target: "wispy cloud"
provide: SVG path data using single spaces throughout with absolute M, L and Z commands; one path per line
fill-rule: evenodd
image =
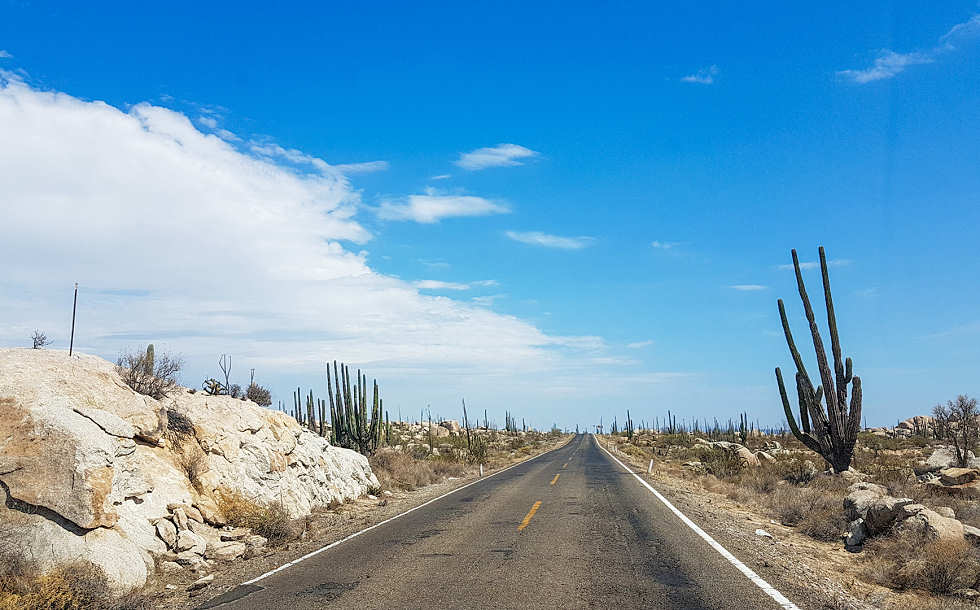
M 441 175 L 436 175 L 431 177 L 430 179 L 433 180 L 444 180 L 448 179 L 452 177 L 451 174 L 439 174 Z
M 0 49 L 0 59 L 6 59 L 11 58 L 14 56 L 8 52 L 4 50 Z
M 946 33 L 940 37 L 936 45 L 929 49 L 900 53 L 887 48 L 879 51 L 871 66 L 863 69 L 851 69 L 838 71 L 837 75 L 855 83 L 862 84 L 891 78 L 901 73 L 910 66 L 933 63 L 943 54 L 955 50 L 959 44 L 980 34 L 980 14 L 972 16 L 969 20 L 955 25 Z
M 474 287 L 495 287 L 500 284 L 495 280 L 483 280 L 466 283 L 450 282 L 435 280 L 420 280 L 413 283 L 416 288 L 424 290 L 443 290 L 462 291 L 469 290 Z
M 731 285 L 730 288 L 739 291 L 747 292 L 756 291 L 761 291 L 769 289 L 767 286 L 755 284 L 738 284 L 736 285 Z
M 388 161 L 379 160 L 377 161 L 333 165 L 332 167 L 343 174 L 361 174 L 387 170 L 390 167 Z
M 421 280 L 414 282 L 413 285 L 417 288 L 425 290 L 442 290 L 463 291 L 468 290 L 472 287 L 469 284 L 450 282 L 435 280 Z
M 496 301 L 505 297 L 506 296 L 501 294 L 492 295 L 478 296 L 472 298 L 471 301 L 476 304 L 485 307 L 491 307 L 494 303 Z
M 840 267 L 849 265 L 853 262 L 848 259 L 832 259 L 827 263 L 829 267 Z M 801 261 L 800 266 L 801 270 L 810 270 L 819 268 L 819 261 Z M 777 270 L 794 270 L 794 265 L 790 263 L 788 264 L 783 264 L 777 265 Z
M 575 250 L 585 248 L 595 242 L 594 238 L 586 236 L 569 237 L 553 235 L 537 231 L 522 232 L 512 231 L 506 231 L 505 234 L 509 239 L 523 243 L 537 246 L 560 249 Z
M 644 347 L 647 347 L 653 344 L 653 340 L 647 340 L 643 341 L 633 342 L 626 344 L 626 347 L 630 349 L 640 349 Z
M 427 224 L 436 223 L 445 218 L 458 217 L 473 217 L 507 213 L 511 210 L 504 205 L 478 196 L 439 194 L 429 188 L 425 194 L 409 196 L 401 199 L 384 201 L 376 212 L 381 219 L 411 221 Z
M 516 144 L 504 143 L 493 147 L 487 147 L 461 154 L 455 164 L 463 169 L 472 170 L 480 170 L 492 167 L 511 166 L 523 165 L 522 161 L 539 156 L 538 152 Z
M 202 115 L 195 120 L 200 124 L 210 129 L 215 129 L 218 125 L 217 119 L 212 116 L 206 116 Z
M 703 84 L 708 85 L 713 84 L 715 78 L 719 73 L 719 69 L 716 64 L 699 70 L 696 73 L 684 76 L 680 80 L 686 83 Z

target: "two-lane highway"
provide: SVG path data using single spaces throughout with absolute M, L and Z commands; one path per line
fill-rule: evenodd
M 224 602 L 222 608 L 519 608 L 643 607 L 648 608 L 779 608 L 779 604 L 696 532 L 630 473 L 603 451 L 591 435 L 579 435 L 565 446 L 477 482 L 287 568 L 223 595 L 208 605 Z

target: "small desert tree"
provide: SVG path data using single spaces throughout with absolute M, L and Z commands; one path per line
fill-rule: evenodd
M 35 328 L 33 335 L 32 334 L 33 349 L 41 349 L 46 346 L 50 344 L 51 342 L 47 337 L 45 333 Z
M 124 382 L 136 392 L 158 399 L 165 397 L 178 387 L 178 376 L 183 364 L 181 359 L 170 354 L 155 355 L 151 345 L 147 348 L 121 354 L 117 361 L 119 372 Z
M 967 467 L 970 452 L 980 441 L 980 424 L 978 420 L 979 413 L 977 406 L 977 401 L 961 394 L 955 401 L 949 400 L 945 405 L 939 404 L 934 407 L 933 412 L 936 430 L 943 430 L 943 436 L 948 437 L 953 443 L 957 461 L 960 467 Z
M 246 397 L 253 402 L 261 406 L 270 406 L 272 402 L 270 390 L 254 382 L 254 369 L 251 369 L 250 374 L 250 383 L 246 391 Z

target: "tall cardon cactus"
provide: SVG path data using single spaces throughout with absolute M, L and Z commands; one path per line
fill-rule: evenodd
M 780 368 L 775 369 L 778 386 L 787 421 L 794 436 L 810 449 L 822 456 L 837 474 L 846 471 L 850 466 L 861 420 L 862 390 L 860 378 L 852 374 L 852 360 L 842 356 L 830 286 L 827 262 L 824 247 L 819 247 L 819 255 L 834 367 L 832 371 L 829 363 L 804 283 L 797 253 L 793 249 L 792 256 L 798 288 L 811 334 L 822 384 L 814 388 L 792 336 L 782 299 L 778 300 L 778 308 L 786 340 L 797 370 L 796 381 L 799 404 L 799 425 L 794 417 Z M 848 385 L 851 386 L 850 408 L 848 408 Z

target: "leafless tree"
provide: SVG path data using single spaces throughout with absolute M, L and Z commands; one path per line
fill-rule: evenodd
M 152 352 L 148 353 L 144 348 L 136 351 L 121 354 L 117 361 L 119 372 L 124 382 L 131 388 L 138 393 L 158 399 L 164 398 L 178 387 L 178 375 L 183 365 L 182 359 L 166 353 L 154 357 Z M 153 358 L 151 366 L 149 358 Z
M 977 401 L 961 394 L 955 401 L 949 400 L 945 405 L 939 404 L 934 407 L 933 414 L 937 431 L 942 430 L 944 436 L 949 438 L 953 443 L 957 461 L 960 467 L 966 467 L 969 459 L 969 452 L 974 449 L 980 440 L 980 424 L 978 420 L 979 413 L 977 406 Z
M 221 369 L 225 379 L 224 387 L 229 394 L 231 387 L 230 376 L 232 369 L 232 359 L 230 355 L 222 354 L 218 362 L 219 366 Z
M 40 349 L 50 344 L 51 342 L 47 337 L 45 333 L 35 328 L 32 338 L 33 344 L 33 349 Z

